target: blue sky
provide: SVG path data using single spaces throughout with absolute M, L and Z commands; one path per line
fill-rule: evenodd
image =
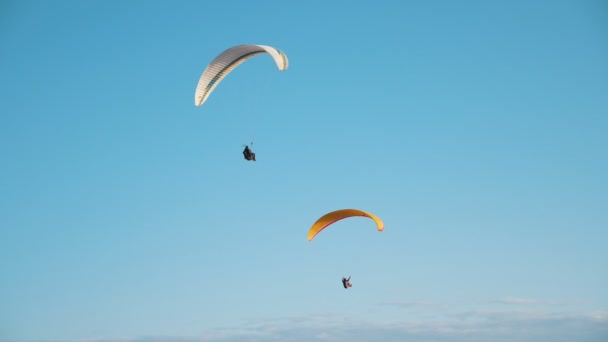
M 0 190 L 0 341 L 45 341 L 297 341 L 605 341 L 608 337 L 608 95 L 608 5 L 601 1 L 303 1 L 296 3 L 257 1 L 10 1 L 0 2 Z M 277 47 L 289 56 L 289 69 L 280 73 L 268 55 L 252 58 L 228 75 L 201 108 L 193 105 L 195 87 L 206 65 L 221 51 L 238 44 L 263 44 Z M 385 231 L 378 233 L 370 220 L 356 218 L 340 221 L 308 243 L 307 230 L 323 213 L 342 208 L 366 209 L 384 219 Z M 254 141 L 257 163 L 243 161 L 241 145 Z M 339 278 L 351 275 L 353 287 L 344 291 Z

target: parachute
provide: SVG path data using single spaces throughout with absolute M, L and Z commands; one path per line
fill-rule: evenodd
M 219 54 L 206 68 L 200 78 L 195 93 L 195 105 L 200 106 L 205 102 L 211 93 L 224 77 L 239 65 L 248 59 L 257 55 L 267 53 L 273 58 L 279 70 L 282 71 L 286 70 L 288 66 L 288 60 L 286 55 L 281 51 L 273 47 L 264 45 L 256 45 L 246 44 L 232 47 Z
M 383 231 L 384 225 L 382 221 L 376 216 L 370 213 L 355 209 L 343 209 L 328 213 L 324 215 L 316 221 L 308 231 L 308 241 L 312 241 L 315 236 L 324 229 L 336 222 L 343 219 L 356 216 L 366 217 L 372 219 L 376 224 L 378 231 Z

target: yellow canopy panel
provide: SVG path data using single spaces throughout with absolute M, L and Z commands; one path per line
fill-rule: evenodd
M 343 209 L 328 213 L 324 215 L 316 221 L 308 231 L 308 241 L 312 241 L 315 236 L 324 229 L 336 222 L 343 219 L 356 216 L 365 217 L 372 219 L 376 224 L 378 231 L 383 231 L 384 225 L 380 218 L 368 212 L 363 211 L 356 209 Z

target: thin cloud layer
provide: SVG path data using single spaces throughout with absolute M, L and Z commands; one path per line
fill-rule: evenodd
M 506 304 L 521 305 L 525 305 L 538 304 L 539 302 L 538 300 L 523 298 L 515 298 L 512 297 L 508 298 L 502 298 L 497 300 L 498 303 Z
M 336 342 L 374 342 L 378 341 L 393 342 L 409 341 L 414 342 L 447 341 L 470 342 L 493 341 L 517 341 L 524 342 L 541 341 L 564 342 L 568 341 L 589 342 L 601 342 L 608 341 L 608 312 L 604 310 L 580 314 L 517 310 L 509 311 L 476 310 L 447 314 L 437 319 L 414 319 L 386 322 L 376 322 L 352 319 L 336 316 L 293 317 L 282 319 L 259 320 L 242 325 L 209 331 L 195 337 L 146 337 L 127 339 L 85 341 L 90 342 L 234 342 L 282 341 L 304 342 L 309 341 Z
M 335 317 L 327 317 L 325 321 L 303 319 L 297 322 L 287 320 L 282 322 L 277 321 L 266 324 L 261 324 L 243 329 L 236 328 L 232 331 L 224 331 L 222 335 L 214 334 L 204 335 L 194 341 L 216 342 L 291 341 L 297 342 L 304 341 L 351 341 L 370 342 L 377 341 L 396 342 L 405 340 L 415 342 L 440 341 L 532 341 L 547 340 L 559 342 L 571 341 L 602 342 L 608 340 L 608 320 L 606 315 L 581 315 L 553 314 L 538 312 L 512 311 L 508 312 L 488 311 L 474 311 L 435 320 L 407 320 L 388 323 L 351 320 Z M 142 340 L 136 342 L 150 342 Z

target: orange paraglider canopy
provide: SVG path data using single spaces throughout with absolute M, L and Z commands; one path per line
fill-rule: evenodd
M 356 209 L 343 209 L 328 213 L 323 216 L 316 221 L 308 231 L 308 241 L 312 241 L 312 240 L 317 234 L 330 225 L 338 221 L 346 218 L 358 216 L 362 217 L 366 217 L 372 219 L 376 223 L 378 231 L 383 231 L 384 225 L 382 221 L 376 216 L 370 213 Z

